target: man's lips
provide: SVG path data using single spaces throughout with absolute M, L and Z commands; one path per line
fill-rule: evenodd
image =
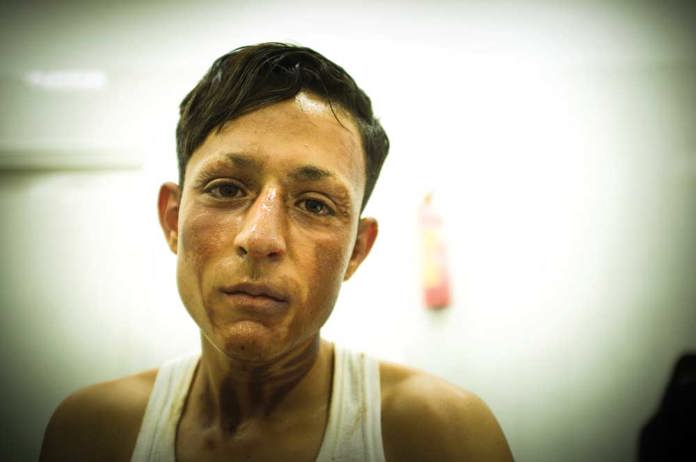
M 266 298 L 271 299 L 277 302 L 287 302 L 288 298 L 284 291 L 281 289 L 272 285 L 255 283 L 240 283 L 235 285 L 226 286 L 221 289 L 226 295 L 245 295 L 260 299 Z

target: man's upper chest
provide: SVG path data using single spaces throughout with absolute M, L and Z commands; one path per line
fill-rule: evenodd
M 202 425 L 189 416 L 183 416 L 177 430 L 175 445 L 177 462 L 187 462 L 191 461 L 210 462 L 238 460 L 264 462 L 269 461 L 314 461 L 319 453 L 328 419 L 325 410 L 268 420 L 256 419 L 239 424 L 233 432 L 223 431 L 218 424 Z

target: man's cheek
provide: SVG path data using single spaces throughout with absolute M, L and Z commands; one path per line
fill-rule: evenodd
M 205 300 L 207 288 L 211 281 L 206 284 L 206 269 L 214 258 L 219 253 L 220 239 L 220 234 L 214 226 L 204 220 L 186 220 L 186 225 L 181 229 L 177 280 L 181 296 L 187 308 L 197 310 L 197 306 L 202 305 L 206 306 Z
M 197 219 L 189 220 L 182 230 L 180 239 L 181 241 L 181 250 L 189 261 L 195 268 L 200 269 L 205 261 L 210 257 L 218 254 L 221 246 L 224 245 L 224 239 L 229 233 L 224 225 L 203 217 L 197 217 Z
M 317 241 L 313 254 L 314 268 L 314 273 L 311 278 L 311 290 L 321 297 L 320 304 L 329 306 L 322 306 L 322 308 L 332 308 L 338 293 L 342 279 L 341 276 L 345 270 L 346 263 L 345 250 L 342 246 L 338 245 L 334 242 L 329 242 Z

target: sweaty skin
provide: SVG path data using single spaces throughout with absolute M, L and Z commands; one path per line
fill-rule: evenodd
M 285 434 L 279 445 L 298 455 L 292 448 L 297 441 L 309 440 L 288 427 L 283 416 L 292 415 L 320 437 L 327 418 L 330 369 L 330 346 L 319 341 L 319 330 L 332 311 L 342 282 L 350 276 L 368 252 L 376 235 L 376 221 L 369 219 L 358 220 L 364 185 L 364 164 L 359 135 L 351 118 L 311 95 L 300 93 L 295 99 L 264 108 L 228 123 L 219 133 L 214 131 L 189 160 L 182 190 L 169 185 L 172 199 L 164 212 L 166 223 L 176 223 L 171 248 L 178 254 L 178 288 L 187 309 L 201 329 L 203 347 L 200 371 L 194 376 L 191 401 L 186 406 L 177 438 L 177 452 L 185 458 L 209 449 L 212 457 L 228 454 L 248 455 L 264 449 L 263 434 Z M 231 296 L 224 288 L 244 281 L 272 286 L 283 302 L 266 310 L 247 305 Z M 307 442 L 307 455 L 317 452 L 322 438 L 314 437 Z M 322 389 L 321 399 L 303 400 L 302 395 L 316 396 L 314 389 Z M 315 368 L 317 377 L 308 373 Z
M 166 183 L 161 187 L 158 202 L 160 222 L 169 247 L 177 256 L 177 283 L 182 302 L 201 331 L 201 355 L 176 433 L 176 461 L 252 460 L 257 461 L 311 461 L 316 459 L 327 423 L 333 368 L 333 345 L 320 339 L 319 331 L 333 309 L 342 282 L 351 277 L 369 253 L 377 235 L 377 220 L 359 217 L 366 177 L 361 139 L 351 115 L 310 93 L 301 92 L 293 99 L 270 105 L 237 118 L 211 133 L 187 163 L 184 185 Z M 380 363 L 382 435 L 387 461 L 512 461 L 512 456 L 498 424 L 487 406 L 476 396 L 423 372 L 384 362 Z M 46 430 L 41 461 L 92 460 L 129 460 L 157 372 L 152 370 L 129 377 L 88 387 L 68 397 L 56 410 Z

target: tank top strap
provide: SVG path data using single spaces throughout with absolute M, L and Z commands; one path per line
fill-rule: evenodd
M 195 354 L 167 361 L 159 369 L 146 409 L 131 460 L 133 462 L 175 462 L 175 441 L 177 427 L 200 354 Z
M 363 353 L 356 353 L 335 345 L 334 350 L 334 369 L 329 417 L 322 444 L 317 458 L 317 462 L 384 462 L 384 457 L 381 429 L 381 401 L 379 367 L 379 362 Z

